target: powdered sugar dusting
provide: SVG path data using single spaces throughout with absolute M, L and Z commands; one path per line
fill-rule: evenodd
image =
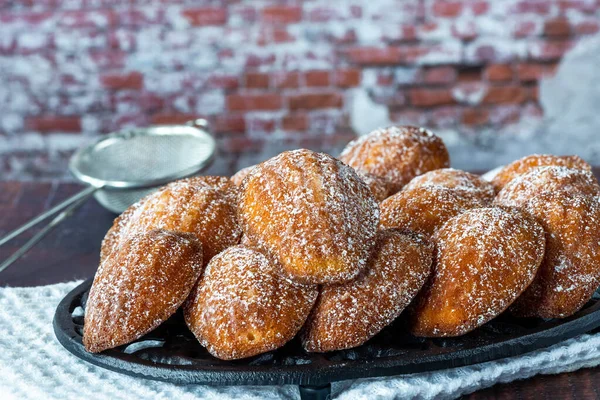
M 379 220 L 379 211 L 375 200 L 366 185 L 360 180 L 355 171 L 327 154 L 302 149 L 285 152 L 260 164 L 252 170 L 242 184 L 239 208 L 240 216 L 244 231 L 251 241 L 275 257 L 282 265 L 286 273 L 298 280 L 311 283 L 342 282 L 354 278 L 365 266 L 371 249 L 375 243 L 375 236 Z
M 517 177 L 522 175 L 537 167 L 548 166 L 560 166 L 587 171 L 591 171 L 591 166 L 581 158 L 575 155 L 569 156 L 559 156 L 544 154 L 534 154 L 522 158 L 511 163 L 504 167 L 493 177 L 492 182 L 497 191 L 501 190 L 504 186 Z
M 465 334 L 495 317 L 507 308 L 527 287 L 533 280 L 544 253 L 544 236 L 542 227 L 531 218 L 515 211 L 508 211 L 498 208 L 481 208 L 468 211 L 448 221 L 435 236 L 436 249 L 434 271 L 426 287 L 418 297 L 412 321 L 412 331 L 418 336 L 456 336 Z
M 410 126 L 394 126 L 376 130 L 349 143 L 340 155 L 339 159 L 349 165 L 357 169 L 362 170 L 387 179 L 391 185 L 390 188 L 392 193 L 397 192 L 414 177 L 435 169 L 449 167 L 449 156 L 446 148 L 441 139 L 426 129 Z
M 151 194 L 135 204 L 118 217 L 104 240 L 102 254 L 107 255 L 129 236 L 156 228 L 193 233 L 202 241 L 206 263 L 223 249 L 238 243 L 241 233 L 241 229 L 237 221 L 237 212 L 234 199 L 237 199 L 237 188 L 225 177 L 197 177 L 173 182 L 158 191 Z
M 228 249 L 213 258 L 185 305 L 186 322 L 198 339 L 214 356 L 224 359 L 234 359 L 246 357 L 278 348 L 294 337 L 305 321 L 317 297 L 318 291 L 316 286 L 302 286 L 280 276 L 278 267 L 257 251 L 241 246 L 236 246 Z
M 557 191 L 569 193 L 577 193 L 587 195 L 596 195 L 600 194 L 600 186 L 592 173 L 587 171 L 558 166 L 547 166 L 532 169 L 528 172 L 513 179 L 499 192 L 494 202 L 496 204 L 514 207 L 520 207 L 532 198 L 544 191 L 552 192 Z
M 534 216 L 544 228 L 546 235 L 546 254 L 537 277 L 528 290 L 520 297 L 512 308 L 513 313 L 522 316 L 537 316 L 545 318 L 559 318 L 566 317 L 576 312 L 589 300 L 600 283 L 600 202 L 599 198 L 565 192 L 547 191 L 538 194 L 521 205 L 522 209 Z
M 336 350 L 359 346 L 377 333 L 395 319 L 416 295 L 428 277 L 431 269 L 432 255 L 432 245 L 419 236 L 403 234 L 394 230 L 385 230 L 378 233 L 377 245 L 369 262 L 368 269 L 355 280 L 347 283 L 322 287 L 320 295 L 302 334 L 303 345 L 306 350 L 320 352 Z
M 382 201 L 389 196 L 389 185 L 385 179 L 369 173 L 364 171 L 356 170 L 357 174 L 360 178 L 369 188 L 374 197 L 378 202 Z
M 129 237 L 118 250 L 110 254 L 101 264 L 94 279 L 86 306 L 84 330 L 84 344 L 89 351 L 97 352 L 133 341 L 155 328 L 173 314 L 186 298 L 202 271 L 203 262 L 202 247 L 197 238 L 191 234 L 182 234 L 161 230 L 152 230 Z
M 430 236 L 434 234 L 447 220 L 472 208 L 482 207 L 486 204 L 476 197 L 463 195 L 460 191 L 446 188 L 441 186 L 424 186 L 422 187 L 406 188 L 380 203 L 381 215 L 381 226 L 385 228 L 396 228 L 408 230 Z
M 464 171 L 451 168 L 444 168 L 431 171 L 412 179 L 404 188 L 408 190 L 416 187 L 429 186 L 439 186 L 460 191 L 463 196 L 473 196 L 482 200 L 485 204 L 489 204 L 493 201 L 495 194 L 494 188 L 492 184 L 487 182 L 477 175 Z
M 243 168 L 237 172 L 230 178 L 233 183 L 237 186 L 240 186 L 245 177 L 246 177 L 255 166 L 256 165 L 252 165 L 247 167 Z

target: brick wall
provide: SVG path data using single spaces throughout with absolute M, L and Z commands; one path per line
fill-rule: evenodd
M 543 120 L 545 111 L 540 101 L 539 81 L 554 74 L 562 56 L 582 38 L 597 34 L 600 24 L 600 2 L 595 0 L 418 0 L 292 1 L 90 0 L 9 0 L 0 3 L 0 173 L 7 179 L 63 177 L 69 154 L 93 136 L 129 126 L 181 122 L 200 115 L 210 119 L 224 154 L 212 171 L 225 174 L 286 148 L 302 146 L 336 152 L 351 136 L 390 122 L 425 125 L 442 133 L 459 161 L 470 159 L 472 151 L 489 151 L 490 139 L 509 131 L 524 136 L 532 121 Z M 482 156 L 476 167 L 496 162 Z

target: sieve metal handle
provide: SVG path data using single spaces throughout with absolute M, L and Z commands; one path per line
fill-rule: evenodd
M 80 199 L 87 199 L 100 188 L 99 187 L 89 186 L 89 187 L 72 196 L 45 212 L 39 215 L 20 227 L 14 230 L 2 238 L 0 240 L 0 247 L 15 237 L 48 218 Z
M 11 232 L 0 240 L 0 247 L 15 237 L 48 218 L 57 213 L 60 213 L 40 231 L 0 265 L 0 272 L 5 269 L 21 257 L 55 227 L 67 218 L 101 187 L 90 186 L 73 196 L 72 196 L 45 212 L 36 217 L 20 227 Z

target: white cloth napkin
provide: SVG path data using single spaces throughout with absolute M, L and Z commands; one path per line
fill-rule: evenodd
M 83 398 L 104 399 L 295 399 L 299 398 L 298 387 L 291 385 L 274 387 L 246 386 L 230 386 L 226 387 L 191 385 L 178 385 L 130 377 L 91 365 L 73 356 L 58 343 L 53 332 L 52 321 L 56 306 L 66 293 L 80 282 L 71 282 L 42 287 L 28 288 L 0 288 L 0 399 L 79 399 Z M 400 398 L 437 399 L 454 398 L 498 383 L 527 378 L 537 374 L 552 374 L 600 365 L 600 334 L 583 335 L 543 350 L 532 352 L 522 356 L 472 366 L 434 372 L 392 377 L 337 382 L 332 385 L 333 399 L 379 399 Z

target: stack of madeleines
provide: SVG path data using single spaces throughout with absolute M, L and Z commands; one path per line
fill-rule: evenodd
M 377 130 L 348 144 L 338 159 L 308 150 L 287 151 L 258 165 L 240 171 L 232 177 L 195 177 L 173 182 L 133 205 L 117 218 L 102 243 L 101 261 L 86 304 L 83 342 L 88 351 L 96 352 L 130 343 L 157 327 L 182 306 L 188 327 L 210 353 L 221 359 L 238 359 L 274 350 L 298 335 L 306 352 L 323 352 L 356 347 L 370 339 L 406 310 L 406 329 L 416 336 L 439 337 L 464 335 L 506 311 L 517 317 L 564 318 L 578 311 L 590 298 L 600 283 L 600 187 L 588 164 L 577 156 L 531 155 L 506 166 L 488 181 L 471 173 L 449 168 L 449 155 L 441 139 L 424 128 L 401 126 Z

